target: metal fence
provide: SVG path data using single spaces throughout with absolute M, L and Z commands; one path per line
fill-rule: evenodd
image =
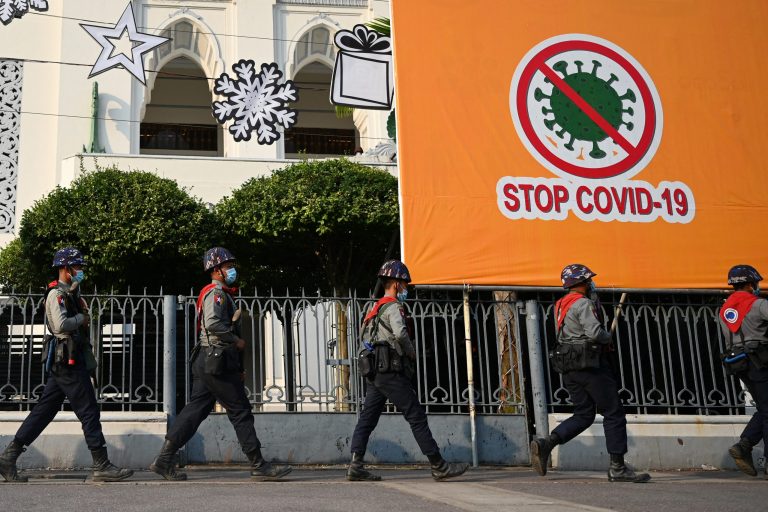
M 357 339 L 361 320 L 375 301 L 350 295 L 343 297 L 301 296 L 239 296 L 236 301 L 243 310 L 243 336 L 246 341 L 246 386 L 255 411 L 358 411 L 366 390 L 356 368 Z M 91 335 L 99 365 L 97 373 L 97 396 L 104 410 L 176 412 L 187 401 L 191 386 L 189 354 L 196 340 L 196 296 L 127 295 L 86 296 L 92 314 Z M 417 392 L 428 412 L 467 413 L 469 403 L 462 300 L 449 294 L 432 294 L 409 301 L 417 340 Z M 523 413 L 523 376 L 516 309 L 507 302 L 476 298 L 471 302 L 472 360 L 474 367 L 474 398 L 478 413 Z M 0 410 L 27 410 L 40 398 L 45 380 L 40 358 L 45 331 L 42 294 L 14 294 L 0 298 Z
M 614 337 L 621 377 L 620 384 L 620 396 L 627 412 L 642 414 L 744 414 L 745 394 L 739 382 L 725 373 L 718 355 L 725 350 L 725 343 L 717 321 L 719 309 L 723 302 L 724 295 L 652 295 L 636 293 L 628 295 Z M 550 368 L 548 359 L 544 357 L 547 382 L 547 405 L 550 412 L 569 412 L 571 402 L 560 375 Z M 538 307 L 543 345 L 548 349 L 552 348 L 555 340 L 554 303 L 560 295 L 542 293 L 534 296 Z M 601 293 L 606 328 L 610 327 L 619 298 L 619 293 Z
M 90 329 L 94 350 L 100 363 L 96 373 L 97 395 L 104 410 L 119 411 L 162 411 L 161 383 L 163 322 L 162 315 L 163 296 L 137 295 L 86 296 L 92 318 Z M 28 410 L 41 396 L 45 383 L 41 355 L 45 334 L 43 294 L 26 294 L 0 297 L 0 410 Z

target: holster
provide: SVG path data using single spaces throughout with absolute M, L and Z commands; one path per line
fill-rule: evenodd
M 362 348 L 358 354 L 358 365 L 361 376 L 370 380 L 374 379 L 377 371 L 375 352 L 371 351 L 366 348 Z
M 750 358 L 743 345 L 732 346 L 729 350 L 720 354 L 720 358 L 728 375 L 733 375 L 737 377 L 745 375 L 749 369 L 749 362 Z

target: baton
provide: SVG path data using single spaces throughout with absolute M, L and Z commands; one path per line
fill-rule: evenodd
M 627 295 L 626 291 L 621 295 L 619 303 L 615 308 L 614 313 L 614 317 L 610 329 L 611 336 L 614 334 L 618 326 L 618 321 L 621 316 L 623 311 L 622 307 L 626 301 Z

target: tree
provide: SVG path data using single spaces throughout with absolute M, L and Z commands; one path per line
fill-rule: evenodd
M 26 260 L 29 270 L 18 273 L 24 279 L 14 281 L 7 277 L 17 273 L 0 264 L 2 284 L 29 286 L 37 290 L 55 275 L 50 266 L 55 250 L 65 246 L 74 246 L 83 251 L 89 264 L 86 270 L 86 290 L 94 286 L 103 291 L 124 292 L 129 286 L 134 292 L 146 287 L 150 293 L 159 293 L 161 286 L 166 293 L 184 292 L 203 283 L 206 278 L 202 271 L 202 255 L 214 240 L 213 216 L 200 200 L 192 197 L 174 181 L 141 171 L 124 172 L 114 167 L 98 168 L 94 171 L 85 172 L 67 188 L 58 187 L 23 213 L 17 246 L 6 248 L 0 261 L 5 261 L 7 251 L 19 251 L 22 261 Z
M 386 172 L 342 159 L 300 162 L 276 171 L 270 176 L 251 179 L 216 206 L 215 213 L 223 232 L 228 234 L 227 244 L 241 259 L 243 286 L 274 287 L 281 291 L 287 288 L 344 292 L 348 289 L 369 290 L 375 282 L 375 273 L 386 254 L 393 234 L 398 230 L 397 179 Z
M 35 273 L 28 259 L 24 257 L 22 250 L 21 240 L 16 238 L 0 251 L 0 289 L 5 290 L 15 290 L 27 292 L 32 286 L 35 281 Z

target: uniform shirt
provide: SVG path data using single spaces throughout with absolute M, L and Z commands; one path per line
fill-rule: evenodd
M 718 316 L 719 323 L 724 336 L 725 340 L 730 340 L 733 336 L 733 344 L 738 345 L 742 344 L 742 335 L 744 342 L 751 341 L 768 342 L 768 300 L 762 299 L 757 299 L 752 305 L 749 311 L 744 317 L 739 331 L 735 334 L 731 332 L 721 318 Z
M 377 339 L 382 341 L 386 340 L 393 347 L 397 350 L 400 355 L 404 354 L 413 359 L 417 358 L 414 345 L 408 333 L 405 318 L 405 313 L 404 306 L 400 303 L 390 303 L 394 305 L 386 304 L 380 314 L 380 321 L 378 326 Z M 382 323 L 390 328 L 390 333 Z
M 223 289 L 224 283 L 213 279 L 215 287 L 207 293 L 203 300 L 200 336 L 200 342 L 202 346 L 228 345 L 236 342 L 239 337 L 235 333 L 235 329 L 232 319 L 236 309 L 234 299 Z
M 566 315 L 559 338 L 560 343 L 579 343 L 588 342 L 602 344 L 609 344 L 612 340 L 611 334 L 606 330 L 598 319 L 597 308 L 594 302 L 586 296 L 582 299 L 578 300 L 571 306 Z
M 71 287 L 69 284 L 59 281 L 57 286 L 49 291 L 47 296 L 45 305 L 46 317 L 48 325 L 54 336 L 59 337 L 70 335 L 76 332 L 83 321 L 84 315 L 80 313 L 68 317 L 66 302 L 69 299 L 65 296 L 69 293 Z M 79 301 L 81 297 L 77 289 L 69 300 Z

